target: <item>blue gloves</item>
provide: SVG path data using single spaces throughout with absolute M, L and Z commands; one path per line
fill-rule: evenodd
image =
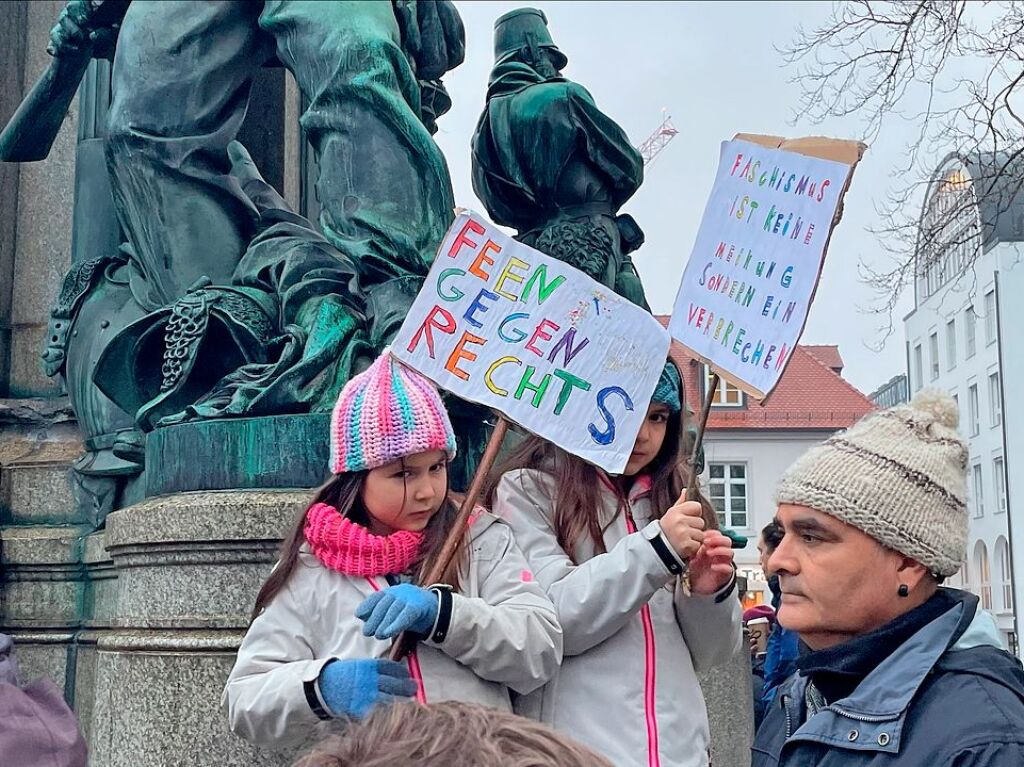
M 410 697 L 416 694 L 417 684 L 411 679 L 405 664 L 383 659 L 340 659 L 329 662 L 321 669 L 318 681 L 320 693 L 330 713 L 337 717 L 344 716 L 365 717 L 375 704 L 399 697 Z
M 356 617 L 364 621 L 363 634 L 383 640 L 394 637 L 407 630 L 423 635 L 429 633 L 433 627 L 439 613 L 439 597 L 435 592 L 410 584 L 400 584 L 372 594 L 359 605 L 355 612 Z

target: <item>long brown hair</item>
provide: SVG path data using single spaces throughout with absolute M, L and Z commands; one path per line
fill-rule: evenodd
M 554 508 L 554 527 L 558 544 L 578 564 L 576 542 L 586 532 L 599 554 L 606 551 L 603 538 L 604 529 L 599 518 L 601 484 L 605 479 L 599 469 L 537 436 L 529 436 L 510 453 L 508 457 L 492 474 L 488 492 L 488 503 L 493 505 L 495 488 L 502 475 L 509 471 L 526 468 L 543 470 L 553 477 L 554 496 L 546 499 Z M 680 393 L 681 411 L 668 419 L 665 437 L 658 454 L 646 468 L 652 482 L 650 496 L 654 518 L 660 518 L 679 498 L 685 489 L 692 441 L 686 430 L 685 393 L 681 384 Z M 717 517 L 711 504 L 703 494 L 698 492 L 698 499 L 702 506 L 706 529 L 718 529 Z M 625 506 L 623 481 L 612 478 L 620 496 L 620 510 Z
M 283 541 L 279 561 L 257 595 L 250 620 L 254 620 L 285 586 L 298 564 L 300 550 L 305 541 L 305 522 L 309 508 L 321 502 L 336 509 L 345 517 L 360 525 L 369 526 L 368 513 L 363 505 L 360 493 L 368 471 L 359 471 L 334 475 L 318 489 L 309 505 L 298 514 Z M 419 556 L 413 567 L 418 582 L 437 560 L 449 532 L 453 527 L 458 511 L 446 489 L 445 499 L 424 530 L 424 537 Z M 459 591 L 459 570 L 467 556 L 466 535 L 462 535 L 455 555 L 441 580 Z

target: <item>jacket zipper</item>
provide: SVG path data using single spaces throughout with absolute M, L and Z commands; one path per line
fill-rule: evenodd
M 427 702 L 421 669 L 418 658 L 417 651 L 414 647 L 410 652 L 407 659 L 410 675 L 417 685 L 416 700 L 421 704 L 426 704 Z M 380 588 L 372 577 L 367 576 L 366 579 L 374 591 L 380 591 Z
M 890 721 L 894 721 L 898 716 L 887 715 L 883 716 L 875 715 L 861 715 L 850 712 L 844 709 L 840 708 L 833 704 L 826 707 L 829 709 L 843 716 L 853 720 L 868 723 L 878 723 Z
M 640 615 L 643 629 L 645 648 L 645 713 L 648 747 L 648 767 L 660 767 L 658 736 L 658 728 L 656 714 L 656 650 L 654 633 L 649 604 L 644 604 L 640 611 Z M 625 513 L 627 530 L 630 534 L 638 532 L 627 502 Z

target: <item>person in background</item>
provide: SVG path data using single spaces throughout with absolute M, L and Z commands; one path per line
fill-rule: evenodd
M 769 636 L 763 667 L 764 680 L 761 703 L 761 713 L 772 702 L 779 686 L 795 672 L 797 659 L 799 655 L 799 640 L 797 634 L 776 622 Z M 784 532 L 783 527 L 773 520 L 762 531 L 758 544 L 761 565 L 772 594 L 772 606 L 777 615 L 781 603 L 781 594 L 778 577 L 769 567 L 769 560 L 783 538 Z
M 48 679 L 40 679 L 25 687 L 19 686 L 17 665 L 13 656 L 13 642 L 10 636 L 0 633 L 0 764 L 12 767 L 86 767 L 88 762 L 87 747 L 74 714 L 67 704 L 61 691 L 55 683 Z
M 749 640 L 749 646 L 751 657 L 751 675 L 753 698 L 753 705 L 755 729 L 763 719 L 764 711 L 764 704 L 762 700 L 764 692 L 765 674 L 764 669 L 766 653 L 764 649 L 764 643 L 758 641 L 750 622 L 762 619 L 766 620 L 767 624 L 758 624 L 760 630 L 766 632 L 769 638 L 777 626 L 775 612 L 770 605 L 758 604 L 743 611 L 743 623 L 745 635 Z
M 998 629 L 973 594 L 939 586 L 960 568 L 968 539 L 966 484 L 969 448 L 958 432 L 957 406 L 946 392 L 925 390 L 909 404 L 874 413 L 805 453 L 782 477 L 777 490 L 777 518 L 785 534 L 769 560 L 769 569 L 778 574 L 782 597 L 778 621 L 798 634 L 808 649 L 797 661 L 799 671 L 779 689 L 754 742 L 751 767 L 1019 767 L 1024 763 L 1024 672 L 1019 661 L 1004 651 Z

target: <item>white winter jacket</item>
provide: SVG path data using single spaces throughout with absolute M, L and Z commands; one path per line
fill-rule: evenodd
M 538 688 L 554 674 L 562 655 L 562 636 L 552 605 L 533 578 L 508 525 L 485 512 L 470 527 L 470 561 L 461 574 L 460 593 L 453 595 L 450 628 L 442 643 L 422 642 L 408 660 L 411 675 L 419 682 L 421 701 L 460 700 L 511 711 L 509 689 L 526 694 Z M 297 567 L 284 588 L 253 622 L 242 643 L 222 697 L 233 733 L 265 746 L 284 747 L 308 740 L 319 721 L 308 696 L 323 666 L 332 659 L 385 657 L 392 643 L 362 635 L 362 622 L 354 617 L 355 608 L 370 594 L 389 585 L 386 579 L 349 576 L 327 568 L 304 545 Z
M 501 477 L 492 511 L 510 523 L 537 579 L 553 602 L 564 633 L 564 658 L 558 673 L 541 689 L 516 701 L 516 711 L 563 730 L 607 757 L 617 767 L 695 767 L 706 764 L 709 739 L 706 709 L 694 668 L 704 670 L 731 657 L 741 645 L 741 608 L 732 584 L 713 596 L 688 596 L 648 537 L 659 534 L 646 493 L 650 484 L 639 478 L 629 499 L 622 502 L 608 484 L 602 487 L 601 521 L 607 553 L 595 555 L 595 546 L 586 534 L 577 543 L 577 566 L 557 543 L 553 525 L 553 478 L 537 470 L 518 470 Z M 665 557 L 673 556 L 662 546 Z

